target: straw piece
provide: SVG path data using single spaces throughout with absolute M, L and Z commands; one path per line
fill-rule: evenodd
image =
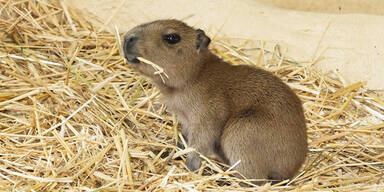
M 164 77 L 161 75 L 163 75 L 167 78 L 169 78 L 167 74 L 165 72 L 163 68 L 148 60 L 142 57 L 137 57 L 138 60 L 144 63 L 151 65 L 155 70 L 154 74 L 158 74 L 162 80 L 163 82 L 164 84 L 165 82 Z
M 64 140 L 57 132 L 56 130 L 53 130 L 52 134 L 53 132 L 53 134 L 56 138 L 66 150 L 68 152 L 69 152 L 71 157 L 73 157 L 75 155 L 71 150 L 68 145 Z
M 77 109 L 69 116 L 64 120 L 58 124 L 55 125 L 51 127 L 42 133 L 44 135 L 51 131 L 52 130 L 56 129 L 56 128 L 61 126 L 67 122 L 69 120 L 81 110 L 90 103 L 93 99 L 94 97 L 95 99 L 96 95 L 93 95 L 92 97 L 79 108 Z
M 1 170 L 11 175 L 15 175 L 26 179 L 29 179 L 40 182 L 60 182 L 69 183 L 73 182 L 71 177 L 63 178 L 46 178 L 38 177 L 30 175 L 17 172 L 13 171 L 7 169 L 2 166 L 0 166 L 0 170 Z
M 103 151 L 102 151 L 94 157 L 89 161 L 87 161 L 89 162 L 73 176 L 73 178 L 77 178 L 78 177 L 91 167 L 91 166 L 97 162 L 101 161 L 103 156 L 111 149 L 112 145 L 107 145 L 109 146 L 105 147 Z
M 179 157 L 194 151 L 196 150 L 193 148 L 186 148 L 186 149 L 179 151 L 174 154 L 172 158 L 175 159 Z
M 351 90 L 355 90 L 361 87 L 367 83 L 368 82 L 364 81 L 362 82 L 358 82 L 347 87 L 339 90 L 335 93 L 333 94 L 331 98 L 334 99 L 347 93 L 353 91 Z
M 168 172 L 166 176 L 165 176 L 161 182 L 160 187 L 164 187 L 167 183 L 170 176 L 174 171 L 176 167 L 174 165 Z
M 319 95 L 320 94 L 319 91 L 314 90 L 310 89 L 305 86 L 298 84 L 288 83 L 288 85 L 292 88 L 303 91 L 311 93 L 315 95 Z
M 66 1 L 60 1 L 60 3 L 62 7 L 67 20 L 68 20 L 69 25 L 70 25 L 73 32 L 77 32 L 77 30 L 73 22 L 69 12 L 68 9 L 68 5 L 67 7 Z
M 239 65 L 239 63 L 232 59 L 233 58 L 229 56 L 218 49 L 214 50 L 221 56 L 225 59 L 227 60 L 234 65 Z
M 38 62 L 49 65 L 58 66 L 62 66 L 64 65 L 56 62 L 53 62 L 45 60 L 38 60 L 31 58 L 27 58 L 12 54 L 6 54 L 8 55 L 4 55 L 7 56 L 11 58 L 17 59 L 30 61 L 34 62 Z M 0 58 L 5 56 L 3 55 L 4 56 L 0 56 Z M 3 61 L 1 62 L 5 63 L 5 61 Z
M 28 92 L 22 95 L 16 97 L 12 99 L 1 102 L 0 103 L 0 107 L 1 107 L 10 103 L 15 102 L 19 100 L 21 100 L 27 97 L 37 94 L 41 92 L 40 90 L 34 90 L 29 92 Z

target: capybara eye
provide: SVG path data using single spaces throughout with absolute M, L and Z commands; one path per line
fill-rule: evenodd
M 163 39 L 169 44 L 174 44 L 178 43 L 181 39 L 181 38 L 178 34 L 174 33 L 170 33 L 172 34 L 167 34 L 163 35 Z

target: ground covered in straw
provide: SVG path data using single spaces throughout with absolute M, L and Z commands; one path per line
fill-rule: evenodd
M 256 48 L 232 47 L 228 42 L 217 39 L 212 43 L 212 51 L 234 64 L 246 64 L 259 66 L 275 73 L 291 86 L 303 101 L 307 120 L 310 151 L 305 165 L 295 179 L 274 185 L 243 187 L 239 185 L 239 179 L 229 176 L 232 172 L 226 166 L 207 160 L 197 174 L 189 172 L 180 158 L 191 149 L 181 150 L 174 145 L 180 139 L 177 119 L 160 103 L 158 90 L 126 66 L 119 52 L 119 45 L 115 34 L 101 31 L 86 20 L 78 10 L 74 10 L 61 1 L 3 0 L 0 4 L 0 191 L 44 191 L 61 190 L 84 191 L 127 191 L 131 190 L 154 191 L 212 191 L 223 190 L 308 191 L 321 190 L 344 191 L 377 191 L 384 190 L 383 168 L 384 154 L 384 100 L 374 92 L 364 88 L 364 81 L 347 86 L 342 78 L 336 72 L 321 74 L 312 69 L 313 62 L 299 63 L 285 58 L 277 45 L 269 49 L 262 43 Z M 250 59 L 252 54 L 257 59 Z

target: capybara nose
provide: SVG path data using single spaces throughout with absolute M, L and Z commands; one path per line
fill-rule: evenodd
M 136 57 L 139 56 L 135 53 L 134 48 L 134 46 L 138 39 L 138 37 L 133 34 L 128 34 L 124 39 L 123 47 L 124 53 L 124 57 L 130 62 L 134 63 L 138 63 L 138 61 Z
M 127 36 L 126 37 L 124 41 L 124 53 L 126 54 L 132 52 L 132 47 L 134 46 L 138 39 L 134 34 L 131 34 Z

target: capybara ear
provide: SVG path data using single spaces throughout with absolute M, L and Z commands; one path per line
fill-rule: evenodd
M 197 32 L 196 47 L 196 48 L 198 51 L 199 52 L 203 50 L 207 49 L 207 48 L 209 45 L 211 41 L 211 39 L 207 36 L 203 30 L 199 29 L 197 29 L 196 32 Z

